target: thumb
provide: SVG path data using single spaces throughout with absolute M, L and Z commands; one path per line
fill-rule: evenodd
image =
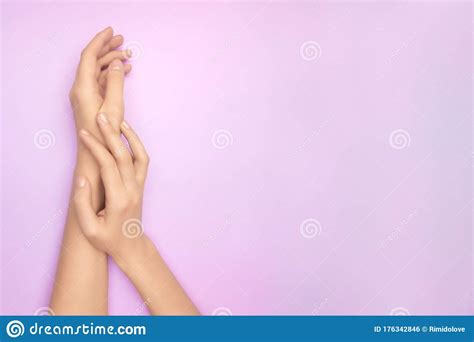
M 79 224 L 85 236 L 95 235 L 97 228 L 98 219 L 92 205 L 92 198 L 90 184 L 86 178 L 82 176 L 78 176 L 76 182 L 73 200 Z

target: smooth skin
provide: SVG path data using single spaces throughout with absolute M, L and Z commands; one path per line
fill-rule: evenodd
M 130 51 L 115 51 L 123 42 L 122 36 L 113 36 L 112 28 L 107 28 L 96 35 L 82 53 L 74 84 L 70 93 L 70 99 L 74 111 L 76 124 L 79 133 L 77 161 L 75 171 L 75 185 L 73 189 L 50 307 L 55 314 L 80 315 L 107 315 L 107 290 L 108 284 L 107 255 L 111 256 L 132 282 L 147 305 L 151 314 L 176 315 L 194 315 L 199 313 L 174 276 L 152 243 L 143 232 L 141 217 L 143 193 L 149 159 L 144 147 L 137 135 L 123 120 L 124 114 L 123 88 L 124 75 L 131 71 L 131 65 L 121 63 L 130 56 Z M 132 151 L 122 142 L 121 133 L 126 137 Z
M 80 228 L 76 212 L 70 202 L 65 225 L 64 233 L 50 305 L 53 312 L 58 315 L 103 315 L 108 313 L 108 280 L 107 255 L 93 247 L 83 234 Z M 95 119 L 97 112 L 101 110 L 108 110 L 116 115 L 113 120 L 117 130 L 123 118 L 123 111 L 113 111 L 108 109 L 117 105 L 116 101 L 112 102 L 113 94 L 122 94 L 124 74 L 130 72 L 131 65 L 123 65 L 120 60 L 126 60 L 130 53 L 126 51 L 115 50 L 123 43 L 123 37 L 119 35 L 114 36 L 113 30 L 109 27 L 97 34 L 90 42 L 82 52 L 75 79 L 69 96 L 77 129 L 85 128 L 102 140 Z M 75 173 L 87 176 L 91 183 L 91 188 L 93 207 L 98 210 L 104 207 L 104 193 L 99 174 L 99 168 L 93 157 L 82 144 L 78 142 Z
M 86 177 L 78 176 L 74 201 L 80 225 L 84 234 L 94 247 L 110 255 L 132 282 L 153 315 L 197 315 L 199 312 L 180 285 L 149 238 L 145 235 L 141 219 L 143 194 L 149 159 L 144 147 L 136 133 L 124 121 L 121 125 L 121 130 L 131 149 L 131 154 L 118 133 L 114 129 L 106 113 L 99 113 L 97 122 L 105 141 L 105 145 L 86 130 L 81 130 L 80 134 L 81 140 L 95 158 L 100 167 L 101 175 L 105 190 L 105 209 L 97 213 L 93 208 L 90 183 Z

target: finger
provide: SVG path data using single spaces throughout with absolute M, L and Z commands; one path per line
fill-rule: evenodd
M 106 78 L 108 73 L 108 69 L 104 69 L 106 70 L 102 70 L 100 74 L 98 84 L 99 82 L 99 86 L 105 89 L 106 85 L 107 78 Z M 123 65 L 124 69 L 124 74 L 127 75 L 132 69 L 132 64 L 125 64 Z
M 90 236 L 94 234 L 97 228 L 97 222 L 98 224 L 97 216 L 93 208 L 92 203 L 92 198 L 90 185 L 87 179 L 82 176 L 78 176 L 76 182 L 76 189 L 75 189 L 73 201 L 77 216 L 78 221 L 80 226 L 82 230 L 86 236 Z
M 99 54 L 99 57 L 101 57 L 108 53 L 108 52 L 113 50 L 117 48 L 123 44 L 124 40 L 123 36 L 121 35 L 115 35 L 117 36 L 113 36 L 108 43 L 104 46 Z
M 127 148 L 125 144 L 120 137 L 120 133 L 115 130 L 110 123 L 105 113 L 99 113 L 97 119 L 99 127 L 103 136 L 108 147 L 115 159 L 120 173 L 122 177 L 122 179 L 126 186 L 129 184 L 135 184 L 135 172 L 131 155 Z
M 98 61 L 98 65 L 101 69 L 108 66 L 114 59 L 118 59 L 124 61 L 131 57 L 131 50 L 113 50 L 115 51 L 111 51 L 104 56 L 99 59 Z
M 124 74 L 124 68 L 123 63 L 118 59 L 114 59 L 111 63 L 108 68 L 108 72 L 106 80 L 106 84 L 105 95 L 103 106 L 104 111 L 110 115 L 117 116 L 121 116 L 123 113 L 123 96 Z
M 140 184 L 144 184 L 146 177 L 149 164 L 149 157 L 143 144 L 134 130 L 124 120 L 121 125 L 121 130 L 128 142 L 131 149 L 133 153 L 135 170 L 137 180 Z
M 113 196 L 117 194 L 123 185 L 115 160 L 104 145 L 103 145 L 92 135 L 86 130 L 82 129 L 80 132 L 80 136 L 81 140 L 94 157 L 99 165 L 102 179 L 103 180 L 106 196 Z
M 107 43 L 111 38 L 113 34 L 112 28 L 108 27 L 102 31 L 97 34 L 90 42 L 82 52 L 77 76 L 79 81 L 94 81 L 97 59 L 101 50 Z

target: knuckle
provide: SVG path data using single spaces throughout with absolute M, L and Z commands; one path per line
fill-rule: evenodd
M 143 161 L 146 167 L 148 167 L 150 163 L 150 157 L 147 152 L 144 152 L 143 157 Z
M 86 48 L 84 48 L 81 52 L 80 56 L 82 60 L 85 59 L 89 58 L 90 56 L 90 51 Z
M 115 156 L 118 162 L 124 164 L 122 163 L 127 163 L 131 160 L 130 155 L 130 154 L 126 148 L 125 146 L 122 146 L 118 148 L 117 149 L 115 152 Z
M 70 99 L 71 103 L 75 103 L 79 101 L 80 95 L 80 91 L 78 87 L 77 86 L 73 86 L 70 91 L 69 94 L 69 101 Z

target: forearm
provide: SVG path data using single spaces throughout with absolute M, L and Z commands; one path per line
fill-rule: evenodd
M 56 277 L 51 300 L 51 307 L 56 314 L 75 314 L 100 315 L 107 314 L 108 277 L 107 272 L 107 255 L 92 246 L 82 233 L 74 207 L 70 205 L 68 212 L 58 264 Z M 94 208 L 98 210 L 103 207 L 104 193 L 97 164 L 91 155 L 79 145 L 78 150 L 75 174 L 86 175 L 90 179 L 92 190 L 92 201 Z M 73 190 L 71 193 L 70 204 L 73 200 Z M 73 181 L 77 181 L 75 176 Z
M 114 256 L 117 263 L 134 285 L 140 294 L 143 300 L 147 303 L 149 310 L 152 315 L 200 315 L 198 310 L 179 283 L 153 244 L 148 238 L 144 237 L 143 246 L 130 254 L 125 261 L 124 257 Z
M 106 252 L 93 246 L 84 233 L 85 226 L 79 224 L 85 216 L 78 213 L 77 208 L 78 197 L 76 192 L 87 183 L 89 192 L 87 197 L 90 204 L 90 209 L 94 216 L 104 208 L 105 196 L 99 167 L 96 160 L 78 139 L 78 151 L 74 179 L 58 264 L 56 277 L 50 305 L 56 314 L 107 314 L 107 297 L 108 293 L 107 258 Z M 69 96 L 74 116 L 77 133 L 83 129 L 87 130 L 100 141 L 104 140 L 97 126 L 96 117 L 99 111 L 107 110 L 105 94 L 112 92 L 123 92 L 123 75 L 131 71 L 131 65 L 124 66 L 121 61 L 130 57 L 130 51 L 116 50 L 125 41 L 121 35 L 113 35 L 113 29 L 108 27 L 95 35 L 82 51 L 76 74 Z M 120 115 L 112 116 L 111 121 L 113 127 L 118 132 L 119 126 L 123 119 L 123 110 Z

